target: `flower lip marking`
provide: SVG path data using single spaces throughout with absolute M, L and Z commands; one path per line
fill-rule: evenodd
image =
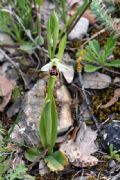
M 58 76 L 59 74 L 59 72 L 56 66 L 54 65 L 53 65 L 51 70 L 50 71 L 50 75 L 53 76 Z

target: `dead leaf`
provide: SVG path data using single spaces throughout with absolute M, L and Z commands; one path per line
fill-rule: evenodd
M 96 15 L 91 12 L 90 10 L 86 10 L 84 14 L 83 13 L 83 17 L 87 18 L 89 21 L 89 23 L 93 25 L 94 23 L 95 25 L 96 19 Z
M 79 4 L 77 3 L 82 3 L 84 1 L 82 0 L 67 0 L 67 1 L 70 6 L 70 7 L 76 4 L 76 3 Z
M 94 141 L 96 140 L 97 135 L 96 131 L 94 131 L 83 122 L 82 121 L 80 128 L 80 129 L 77 136 L 76 141 L 71 140 L 66 140 L 65 142 L 61 144 L 60 149 L 62 151 L 66 154 L 69 160 L 74 166 L 81 167 L 93 166 L 97 164 L 98 163 L 98 159 L 90 154 L 96 152 L 98 148 L 97 147 Z
M 1 104 L 0 105 L 0 111 L 3 111 L 6 106 L 10 100 L 12 92 L 12 90 L 13 90 L 15 86 L 15 82 L 9 80 L 5 77 L 0 75 L 0 96 L 4 97 L 3 98 L 3 100 Z
M 102 109 L 107 108 L 111 106 L 117 102 L 120 96 L 120 87 L 118 90 L 117 88 L 114 92 L 114 95 L 109 102 L 108 101 L 105 105 L 101 105 L 100 108 L 104 108 Z

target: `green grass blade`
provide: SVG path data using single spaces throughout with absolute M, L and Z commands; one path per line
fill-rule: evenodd
M 60 42 L 59 46 L 59 50 L 57 56 L 57 57 L 61 62 L 63 57 L 65 46 L 66 48 L 66 43 L 67 37 L 65 34 L 64 36 Z
M 47 24 L 47 40 L 48 50 L 50 58 L 51 60 L 52 56 L 52 52 L 51 45 L 51 39 L 52 41 L 51 37 L 52 39 L 51 34 L 51 28 L 50 23 L 50 19 L 49 17 Z

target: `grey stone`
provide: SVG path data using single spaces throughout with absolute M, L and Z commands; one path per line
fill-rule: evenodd
M 111 160 L 109 163 L 109 167 L 112 168 L 113 168 L 117 165 L 116 164 L 115 160 Z
M 49 174 L 50 172 L 50 171 L 43 160 L 40 160 L 39 165 L 39 174 L 42 176 L 46 175 L 44 174 Z
M 46 85 L 45 81 L 43 80 L 39 80 L 33 87 L 25 96 L 22 103 L 21 108 L 19 115 L 19 121 L 18 125 L 16 125 L 14 130 L 11 136 L 14 139 L 18 138 L 20 142 L 26 142 L 26 144 L 31 145 L 37 145 L 40 143 L 39 140 L 38 126 L 41 113 L 44 101 L 44 92 Z
M 9 79 L 17 81 L 19 79 L 19 75 L 17 71 L 13 66 L 12 64 L 8 62 L 4 62 L 0 67 L 0 74 L 3 75 Z M 14 63 L 18 66 L 19 68 L 19 64 L 18 63 Z
M 12 138 L 22 143 L 24 142 L 28 145 L 36 146 L 39 145 L 40 142 L 39 137 L 39 122 L 43 106 L 45 95 L 46 83 L 47 82 L 43 80 L 39 80 L 33 87 L 25 96 L 22 101 L 21 109 L 19 115 L 19 120 L 18 124 L 15 127 L 13 132 L 11 135 Z M 68 91 L 64 85 L 62 85 L 62 86 L 56 89 L 56 93 L 57 97 L 56 99 L 59 103 L 63 104 L 58 109 L 58 115 L 59 119 L 58 124 L 58 133 L 62 133 L 66 131 L 71 126 L 73 122 L 72 117 L 70 106 L 71 100 L 70 95 Z
M 116 150 L 120 152 L 120 121 L 115 120 L 111 123 L 107 124 L 101 132 L 101 142 L 102 146 L 104 149 L 105 150 L 109 152 L 109 148 L 110 144 L 112 144 L 115 151 Z
M 82 37 L 86 34 L 87 34 L 88 29 L 89 25 L 89 20 L 83 17 L 81 18 L 80 19 L 74 28 L 70 33 L 68 36 L 69 40 L 78 40 L 82 39 Z
M 103 89 L 108 87 L 111 83 L 112 82 L 111 77 L 105 74 L 99 73 L 100 72 L 96 72 L 92 73 L 84 73 L 83 78 L 83 82 L 84 88 L 89 89 Z
M 11 37 L 7 34 L 0 32 L 0 44 L 10 45 L 14 45 L 14 43 Z M 6 51 L 7 49 L 10 53 L 14 53 L 15 51 L 15 49 L 13 48 L 6 48 Z M 5 56 L 0 53 L 0 62 L 2 62 L 4 57 Z

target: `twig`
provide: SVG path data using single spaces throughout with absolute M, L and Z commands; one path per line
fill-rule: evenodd
M 26 83 L 27 84 L 24 76 L 22 71 L 21 70 L 16 64 L 13 60 L 12 62 L 12 59 L 1 49 L 0 48 L 0 53 L 3 54 L 3 55 L 14 67 L 19 73 L 22 78 L 25 85 L 26 87 Z
M 103 66 L 102 68 L 109 72 L 119 75 L 120 75 L 120 72 L 112 70 L 108 68 Z
M 106 28 L 105 28 L 101 30 L 95 34 L 90 38 L 82 44 L 82 48 L 84 48 L 84 47 L 88 42 L 89 44 L 89 40 L 90 41 L 98 36 L 106 31 Z
M 0 48 L 19 48 L 21 46 L 18 44 L 0 44 Z
M 78 172 L 74 174 L 71 180 L 77 179 L 75 177 L 79 175 L 77 174 L 81 173 L 81 171 L 81 170 L 78 171 L 76 171 Z M 82 170 L 82 175 L 80 176 L 83 176 L 84 172 L 84 170 Z
M 36 163 L 44 158 L 48 151 L 48 149 L 47 149 L 43 151 L 42 154 L 40 152 L 40 156 L 37 157 L 33 163 L 28 166 L 28 170 L 30 171 Z

